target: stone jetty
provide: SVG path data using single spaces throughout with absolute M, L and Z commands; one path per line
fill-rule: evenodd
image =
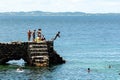
M 39 67 L 43 66 L 47 66 L 59 64 L 65 63 L 65 59 L 64 61 L 63 58 L 58 54 L 57 53 L 54 49 L 54 41 L 42 41 L 38 43 L 36 42 L 16 42 L 4 43 L 0 43 L 0 64 L 4 64 L 9 61 L 12 60 L 18 60 L 23 59 L 28 65 L 33 66 L 39 66 Z

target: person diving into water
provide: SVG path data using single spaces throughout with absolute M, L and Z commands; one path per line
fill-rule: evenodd
M 60 31 L 58 31 L 58 32 L 53 39 L 54 40 L 56 40 L 57 37 L 61 38 L 60 37 Z

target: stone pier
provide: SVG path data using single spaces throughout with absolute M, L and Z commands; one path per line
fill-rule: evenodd
M 38 43 L 34 42 L 18 42 L 4 43 L 0 43 L 0 64 L 4 64 L 9 61 L 12 60 L 18 60 L 23 59 L 28 65 L 33 66 L 47 66 L 59 64 L 65 63 L 65 59 L 64 61 L 63 58 L 58 54 L 57 53 L 54 49 L 54 42 L 52 41 L 42 41 Z

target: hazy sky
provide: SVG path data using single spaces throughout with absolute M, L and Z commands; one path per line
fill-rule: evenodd
M 0 12 L 7 12 L 16 11 L 14 12 L 23 11 L 34 11 L 38 10 L 41 11 L 56 12 L 67 12 L 65 11 L 73 12 L 77 11 L 79 12 L 94 13 L 120 13 L 120 0 L 0 0 Z

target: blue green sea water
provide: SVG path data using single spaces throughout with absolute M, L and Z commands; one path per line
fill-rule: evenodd
M 62 32 L 60 33 L 61 37 L 54 41 L 54 49 L 66 60 L 65 64 L 58 65 L 50 67 L 41 68 L 35 67 L 26 66 L 23 60 L 22 59 L 18 61 L 11 61 L 7 62 L 10 64 L 6 65 L 0 65 L 0 80 L 120 80 L 120 74 L 119 76 L 120 70 L 120 16 L 108 16 L 110 15 L 102 16 L 98 15 L 98 16 L 93 15 L 91 16 L 0 16 L 0 42 L 23 41 L 21 42 L 27 41 L 27 32 L 29 29 L 32 30 L 41 28 L 42 32 L 45 36 L 47 40 L 49 40 L 53 38 L 58 31 Z M 20 73 L 21 72 L 16 72 L 16 68 L 19 66 L 23 66 L 24 72 Z M 87 68 L 88 68 L 92 69 L 90 73 L 87 72 Z M 110 64 L 111 68 L 108 68 Z

